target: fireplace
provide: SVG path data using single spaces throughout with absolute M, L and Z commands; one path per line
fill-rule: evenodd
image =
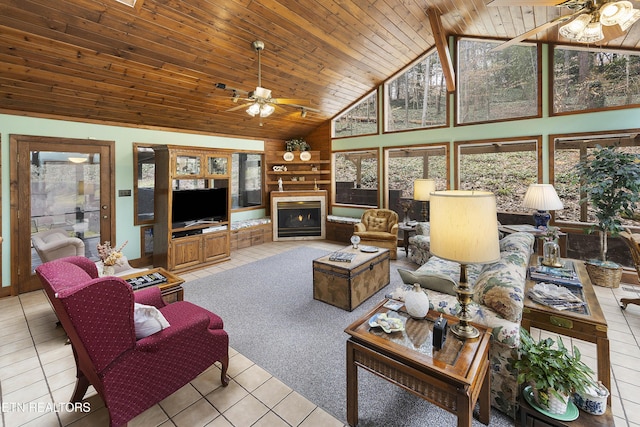
M 300 240 L 325 239 L 325 197 L 321 196 L 285 196 L 286 192 L 279 192 L 278 195 L 272 195 L 272 209 L 273 241 L 286 240 Z

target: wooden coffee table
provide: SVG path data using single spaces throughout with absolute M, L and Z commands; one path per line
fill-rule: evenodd
M 479 420 L 488 425 L 490 418 L 490 378 L 488 354 L 490 343 L 490 334 L 486 328 L 476 325 L 481 332 L 478 338 L 467 340 L 460 340 L 449 331 L 442 350 L 434 351 L 432 344 L 432 330 L 434 322 L 441 314 L 430 311 L 426 320 L 414 320 L 404 312 L 397 313 L 406 319 L 405 331 L 385 333 L 379 328 L 371 328 L 367 322 L 374 314 L 388 311 L 383 305 L 386 300 L 344 330 L 351 336 L 347 341 L 347 422 L 354 427 L 358 422 L 358 383 L 357 368 L 361 367 L 446 410 L 457 415 L 459 427 L 472 425 L 472 413 L 477 401 L 480 405 Z M 450 325 L 458 322 L 454 317 L 444 315 Z
M 161 291 L 163 299 L 167 303 L 183 300 L 184 290 L 182 286 L 185 280 L 161 267 L 145 270 L 120 277 L 124 280 L 129 282 L 133 287 L 135 291 L 150 286 L 158 286 Z M 156 277 L 157 274 L 165 278 Z M 156 281 L 157 279 L 158 283 L 152 283 Z
M 535 302 L 529 298 L 525 298 L 521 326 L 529 331 L 531 327 L 537 328 L 584 341 L 595 343 L 597 350 L 597 377 L 610 391 L 610 361 L 608 331 L 607 323 L 594 291 L 583 261 L 579 260 L 572 260 L 583 288 L 583 298 L 586 303 L 585 309 L 579 312 L 568 310 L 560 311 Z M 525 295 L 537 283 L 528 279 L 525 288 Z M 537 263 L 537 255 L 534 254 L 531 259 L 531 263 Z M 607 403 L 611 404 L 611 395 Z

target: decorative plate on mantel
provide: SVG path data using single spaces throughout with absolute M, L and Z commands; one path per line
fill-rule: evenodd
M 300 160 L 305 161 L 309 161 L 311 158 L 311 153 L 310 153 L 307 151 L 303 151 L 301 152 L 300 153 Z
M 283 156 L 283 159 L 286 161 L 290 161 L 294 160 L 294 154 L 291 152 L 285 152 Z

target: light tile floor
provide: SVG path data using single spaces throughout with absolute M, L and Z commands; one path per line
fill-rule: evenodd
M 75 368 L 71 349 L 61 328 L 55 328 L 55 317 L 45 296 L 40 290 L 19 296 L 0 299 L 0 426 L 12 427 L 17 426 L 106 426 L 108 418 L 104 405 L 95 392 L 88 394 L 89 412 L 69 412 L 56 403 L 64 402 L 71 396 L 75 379 Z M 227 388 L 221 388 L 219 380 L 219 368 L 215 365 L 186 386 L 131 421 L 129 426 L 207 426 L 214 427 L 343 426 L 343 424 L 232 348 L 229 373 L 232 380 Z M 640 347 L 638 340 L 640 333 L 640 306 L 630 305 L 625 312 L 618 307 L 620 297 L 640 297 L 640 288 L 623 284 L 619 289 L 595 288 L 608 322 L 611 345 L 612 379 L 612 406 L 617 426 L 640 427 Z M 333 250 L 345 245 L 322 241 L 274 242 L 235 251 L 230 261 L 181 275 L 187 281 L 232 268 L 285 251 L 300 245 L 308 245 Z M 578 345 L 587 363 L 595 369 L 595 345 L 565 338 L 565 344 Z M 392 267 L 415 267 L 399 248 L 397 261 L 392 262 Z M 545 336 L 544 332 L 532 331 L 535 337 Z

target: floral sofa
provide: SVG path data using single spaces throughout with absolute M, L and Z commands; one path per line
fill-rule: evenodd
M 415 235 L 410 236 L 408 240 L 409 246 L 408 245 L 409 258 L 414 262 L 420 265 L 422 265 L 427 262 L 430 257 L 430 249 L 429 222 L 418 222 L 416 226 L 416 231 Z
M 535 238 L 531 233 L 520 232 L 508 235 L 500 240 L 501 259 L 494 263 L 484 265 L 472 264 L 467 269 L 468 280 L 474 290 L 473 302 L 469 308 L 475 323 L 488 327 L 493 336 L 490 352 L 492 406 L 515 418 L 517 408 L 516 401 L 518 392 L 517 375 L 511 368 L 509 361 L 512 350 L 519 345 L 519 329 L 521 322 L 524 300 L 524 290 L 527 274 L 527 269 Z M 429 298 L 431 308 L 440 312 L 456 315 L 460 307 L 452 287 L 459 280 L 460 266 L 456 263 L 431 256 L 427 262 L 415 271 L 397 269 L 406 284 L 420 283 Z

